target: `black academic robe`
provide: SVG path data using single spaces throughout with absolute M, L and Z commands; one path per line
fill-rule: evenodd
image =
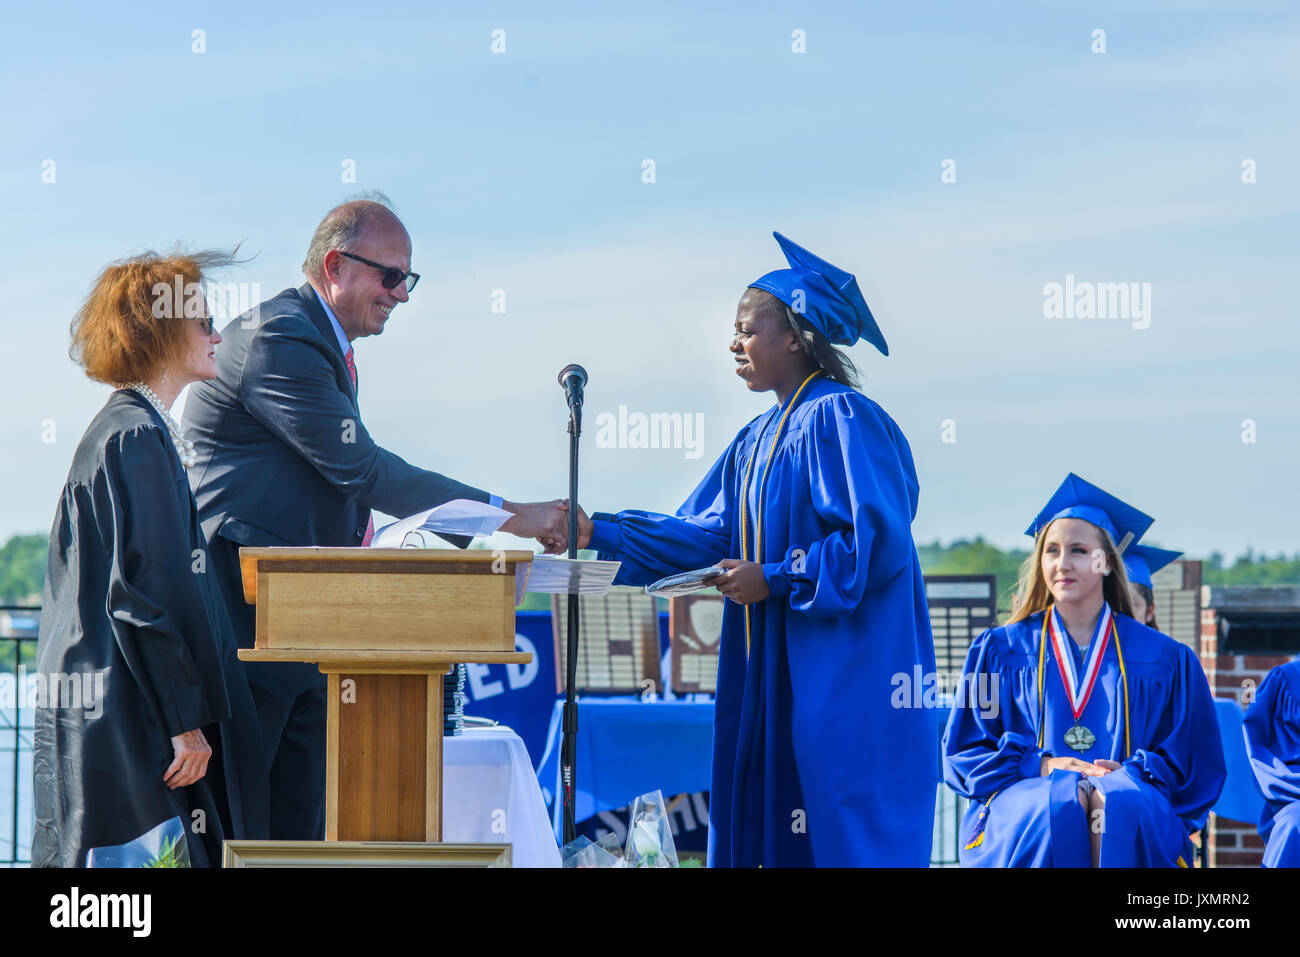
M 52 527 L 39 640 L 34 737 L 34 866 L 84 866 L 88 849 L 127 843 L 174 816 L 182 818 L 193 866 L 219 866 L 222 840 L 266 837 L 267 771 L 254 704 L 236 654 L 236 643 L 208 564 L 195 505 L 186 476 L 162 418 L 138 393 L 116 391 L 88 428 L 77 449 Z M 173 759 L 172 736 L 201 728 L 213 752 L 205 777 L 187 787 L 169 790 L 162 777 Z

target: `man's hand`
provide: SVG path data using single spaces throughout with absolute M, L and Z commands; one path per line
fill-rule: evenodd
M 536 538 L 543 546 L 547 554 L 560 554 L 567 550 L 567 534 L 568 516 L 566 500 L 561 499 L 547 502 L 525 503 L 502 502 L 502 508 L 513 513 L 513 517 L 508 519 L 499 530 L 524 538 Z
M 771 594 L 763 574 L 761 566 L 756 563 L 727 558 L 717 563 L 728 571 L 706 580 L 702 583 L 716 588 L 726 597 L 740 604 L 750 604 L 764 600 Z

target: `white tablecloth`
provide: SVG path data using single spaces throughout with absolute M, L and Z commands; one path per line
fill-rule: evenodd
M 513 867 L 560 867 L 560 856 L 536 774 L 522 739 L 509 728 L 468 728 L 459 736 L 444 737 L 443 822 L 443 841 L 447 843 L 512 843 Z

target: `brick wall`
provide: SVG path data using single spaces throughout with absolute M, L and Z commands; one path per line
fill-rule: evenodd
M 1253 693 L 1259 686 L 1272 668 L 1292 660 L 1292 655 L 1263 656 L 1257 655 L 1221 655 L 1215 657 L 1213 682 L 1214 696 L 1221 698 L 1234 698 L 1245 707 L 1253 699 Z
M 1212 867 L 1242 867 L 1259 868 L 1265 845 L 1259 836 L 1256 824 L 1236 821 L 1211 813 L 1207 829 L 1209 833 L 1208 864 Z

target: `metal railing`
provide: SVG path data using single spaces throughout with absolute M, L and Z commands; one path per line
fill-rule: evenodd
M 19 677 L 35 675 L 40 606 L 0 606 L 0 867 L 26 866 L 30 862 L 32 829 L 34 821 L 32 793 L 32 759 L 34 710 L 26 706 L 27 693 Z M 951 867 L 957 865 L 957 836 L 963 802 L 949 789 L 941 785 L 937 788 L 931 862 L 934 867 Z
M 33 824 L 32 785 L 32 743 L 34 711 L 28 707 L 26 681 L 19 680 L 27 673 L 35 673 L 40 606 L 0 606 L 0 868 L 29 864 Z

